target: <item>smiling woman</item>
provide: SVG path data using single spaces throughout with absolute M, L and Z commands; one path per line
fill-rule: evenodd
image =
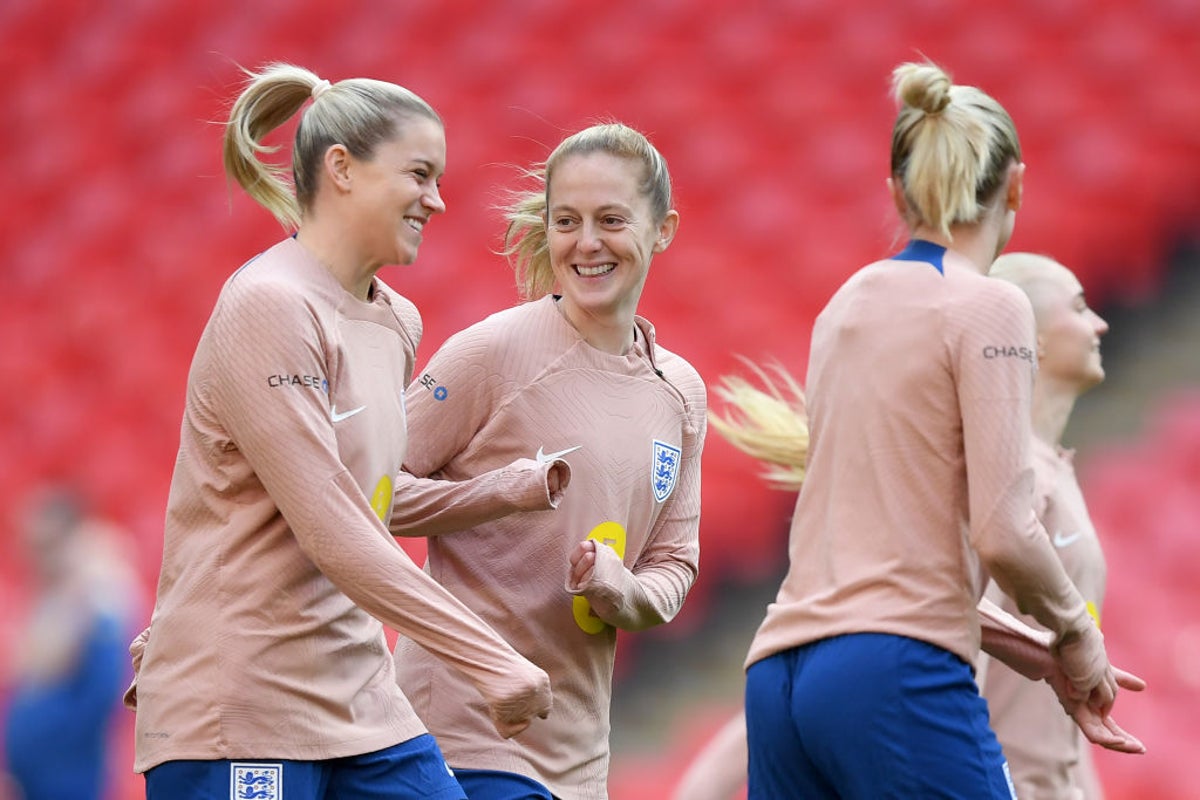
M 670 209 L 657 220 L 649 200 L 639 195 L 640 163 L 602 151 L 575 155 L 563 161 L 553 188 L 553 202 L 547 212 L 549 255 L 555 280 L 562 293 L 558 308 L 591 345 L 619 355 L 632 346 L 633 320 L 653 256 L 665 250 L 678 229 L 678 213 Z
M 135 769 L 146 774 L 147 798 L 213 797 L 243 786 L 259 798 L 412 797 L 459 800 L 466 796 L 394 678 L 382 621 L 446 661 L 487 710 L 495 737 L 512 735 L 550 708 L 549 678 L 410 560 L 387 534 L 393 483 L 408 445 L 402 402 L 423 325 L 414 305 L 375 277 L 382 264 L 414 262 L 427 220 L 445 210 L 436 185 L 446 163 L 442 120 L 424 100 L 394 84 L 359 77 L 333 84 L 300 67 L 278 64 L 253 74 L 232 108 L 224 148 L 226 172 L 295 234 L 248 261 L 225 284 L 194 355 L 188 382 L 179 453 L 168 499 L 162 567 L 152 622 L 132 646 L 136 676 L 125 700 L 137 711 Z M 292 159 L 295 193 L 277 167 L 260 162 L 261 138 L 302 109 Z
M 444 508 L 440 534 L 428 544 L 429 572 L 552 677 L 555 705 L 548 719 L 510 741 L 498 742 L 468 684 L 403 636 L 396 647 L 398 678 L 421 716 L 442 743 L 449 763 L 472 799 L 606 797 L 609 717 L 617 629 L 636 631 L 669 621 L 678 612 L 697 574 L 701 452 L 707 423 L 705 387 L 691 364 L 657 344 L 654 327 L 636 312 L 652 259 L 668 249 L 678 227 L 665 160 L 643 135 L 622 124 L 588 127 L 560 143 L 536 176 L 543 185 L 513 199 L 506 242 L 528 302 L 493 315 L 448 339 L 406 394 L 411 443 L 404 467 L 419 479 L 433 475 L 470 488 L 496 466 L 520 459 L 564 460 L 571 469 L 570 487 L 555 508 L 520 514 L 502 498 Z M 391 531 L 401 535 L 424 535 L 429 527 L 403 521 L 409 510 L 421 508 L 411 483 L 398 486 Z

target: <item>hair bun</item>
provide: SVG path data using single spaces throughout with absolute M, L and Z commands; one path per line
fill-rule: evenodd
M 905 105 L 918 109 L 928 114 L 937 114 L 944 110 L 951 101 L 950 91 L 953 85 L 949 75 L 945 71 L 933 64 L 920 64 L 908 63 L 897 67 L 893 74 L 893 84 L 896 98 Z

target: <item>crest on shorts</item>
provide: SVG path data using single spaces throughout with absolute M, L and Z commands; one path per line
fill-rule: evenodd
M 655 439 L 651 441 L 653 448 L 651 481 L 655 499 L 661 503 L 669 497 L 676 485 L 680 466 L 681 454 L 680 448 Z
M 283 800 L 282 771 L 283 765 L 279 763 L 256 763 L 233 762 L 231 766 L 230 800 Z

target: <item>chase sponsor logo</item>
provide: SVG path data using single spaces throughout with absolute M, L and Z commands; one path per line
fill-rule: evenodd
M 328 381 L 320 376 L 293 374 L 279 374 L 268 376 L 267 383 L 270 388 L 292 387 L 311 388 L 320 389 L 323 393 L 328 393 Z
M 655 439 L 652 442 L 652 469 L 651 476 L 653 492 L 656 500 L 661 503 L 669 497 L 676 485 L 680 466 L 681 452 L 680 448 Z
M 429 374 L 425 372 L 419 380 L 420 385 L 433 392 L 435 400 L 442 401 L 446 399 L 448 395 L 448 389 L 444 386 L 438 383 L 438 381 Z
M 997 346 L 985 346 L 982 351 L 984 359 L 1010 358 L 1018 358 L 1033 363 L 1034 361 L 1034 354 L 1032 349 L 1022 346 L 1001 345 Z
M 231 769 L 230 800 L 283 800 L 282 770 L 284 766 L 280 763 L 252 763 L 232 762 Z

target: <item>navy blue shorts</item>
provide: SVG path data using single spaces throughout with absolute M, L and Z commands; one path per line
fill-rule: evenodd
M 754 663 L 747 671 L 746 708 L 749 756 L 749 800 L 773 800 L 784 797 L 864 799 L 934 797 L 970 800 L 1016 800 L 1007 765 L 988 720 L 987 705 L 979 693 L 968 664 L 942 648 L 902 636 L 868 633 L 833 637 L 784 651 Z
M 520 774 L 505 771 L 458 768 L 454 768 L 455 774 L 470 800 L 556 800 L 547 788 L 536 780 Z
M 361 755 L 316 761 L 258 759 L 240 760 L 186 760 L 165 762 L 145 774 L 147 800 L 465 800 L 466 795 L 445 762 L 434 738 L 427 733 L 387 749 Z

